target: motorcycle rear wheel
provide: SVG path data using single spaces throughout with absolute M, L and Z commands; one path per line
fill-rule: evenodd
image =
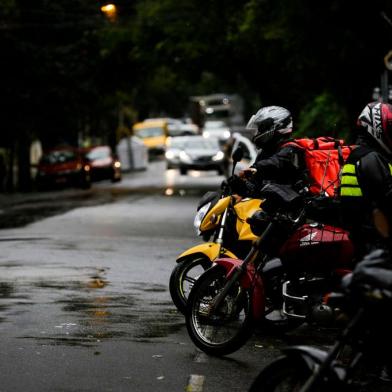
M 188 332 L 192 340 L 197 347 L 209 355 L 218 356 L 227 355 L 234 352 L 244 345 L 253 333 L 254 327 L 252 313 L 251 294 L 249 290 L 242 289 L 238 283 L 231 289 L 218 309 L 215 310 L 212 314 L 208 314 L 209 306 L 214 298 L 220 293 L 226 281 L 226 271 L 222 266 L 216 265 L 202 274 L 196 282 L 192 289 L 188 299 L 186 318 L 186 323 Z
M 306 382 L 312 374 L 312 373 L 308 366 L 301 360 L 297 357 L 281 356 L 265 367 L 259 374 L 253 382 L 248 392 L 259 392 L 298 391 L 302 389 Z M 328 390 L 324 387 L 321 386 L 313 392 L 325 392 Z
M 212 262 L 208 258 L 198 255 L 194 255 L 176 264 L 176 265 L 171 274 L 169 282 L 169 289 L 172 300 L 176 307 L 181 313 L 185 314 L 188 296 L 194 284 L 200 275 L 207 269 L 212 266 Z

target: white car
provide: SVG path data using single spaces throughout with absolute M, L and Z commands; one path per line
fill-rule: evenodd
M 201 136 L 180 136 L 170 138 L 165 154 L 167 169 L 179 169 L 181 174 L 185 175 L 188 170 L 216 170 L 220 174 L 224 174 L 224 154 L 219 145 L 218 141 L 214 138 L 208 139 Z
M 203 129 L 202 134 L 204 137 L 209 138 L 214 137 L 221 141 L 226 141 L 230 138 L 231 134 L 230 130 L 226 123 L 224 121 L 220 120 L 210 120 L 205 122 Z

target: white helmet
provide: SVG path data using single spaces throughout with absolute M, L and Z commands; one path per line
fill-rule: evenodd
M 260 148 L 271 140 L 275 140 L 277 142 L 291 134 L 293 126 L 291 113 L 285 108 L 277 106 L 270 106 L 259 109 L 250 119 L 246 127 L 248 129 L 256 130 L 252 140 L 257 147 Z

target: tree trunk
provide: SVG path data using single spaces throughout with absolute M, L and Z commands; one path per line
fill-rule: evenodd
M 22 192 L 26 192 L 31 191 L 31 187 L 32 185 L 31 181 L 30 162 L 30 143 L 31 145 L 30 134 L 25 131 L 20 133 L 17 149 L 18 174 L 18 190 Z

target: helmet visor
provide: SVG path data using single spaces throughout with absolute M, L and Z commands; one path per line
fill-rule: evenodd
M 253 130 L 257 130 L 257 125 L 255 123 L 256 115 L 252 115 L 252 116 L 248 122 L 246 126 L 246 129 Z

